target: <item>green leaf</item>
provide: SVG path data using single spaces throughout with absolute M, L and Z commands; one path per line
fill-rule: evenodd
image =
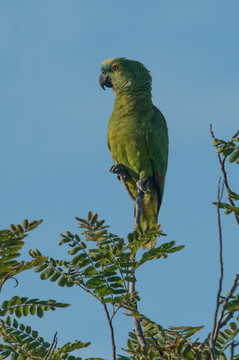
M 227 304 L 226 309 L 230 311 L 234 311 L 239 310 L 239 299 L 235 299 L 237 300 L 232 300 Z
M 13 318 L 13 322 L 12 325 L 14 328 L 18 328 L 18 323 L 15 318 L 14 320 Z
M 90 275 L 94 275 L 98 274 L 98 271 L 91 265 L 89 266 L 85 269 L 83 270 L 82 274 L 89 276 Z
M 47 264 L 43 264 L 38 266 L 34 269 L 34 273 L 35 271 L 37 273 L 42 271 L 48 267 L 48 265 Z
M 111 291 L 107 285 L 103 285 L 101 286 L 97 286 L 99 287 L 95 288 L 93 292 L 97 294 L 99 298 L 100 297 L 103 297 L 108 296 L 111 292 Z
M 232 336 L 233 334 L 233 333 L 230 329 L 226 329 L 224 330 L 227 335 Z
M 229 325 L 230 327 L 233 331 L 237 330 L 238 327 L 236 323 L 235 322 L 231 322 Z
M 18 304 L 21 303 L 19 296 L 13 296 L 10 300 L 10 306 L 13 306 Z
M 239 159 L 239 151 L 235 151 L 229 158 L 229 162 L 231 163 L 237 161 L 235 160 Z
M 3 310 L 4 309 L 8 309 L 8 308 L 10 305 L 10 301 L 4 301 L 1 306 Z
M 217 339 L 217 340 L 220 344 L 225 345 L 225 340 L 218 336 Z
M 40 319 L 41 318 L 44 316 L 44 310 L 42 306 L 38 306 L 37 309 L 37 315 Z
M 61 277 L 59 278 L 61 279 L 59 279 L 57 284 L 62 287 L 64 287 L 66 285 L 67 279 L 63 276 Z
M 115 294 L 123 294 L 128 291 L 125 289 L 111 289 L 112 293 Z
M 38 336 L 38 331 L 33 330 L 32 332 L 32 336 L 35 338 L 39 337 Z
M 30 313 L 31 315 L 35 315 L 36 311 L 36 305 L 31 305 L 30 308 Z
M 54 272 L 54 274 L 50 276 L 49 280 L 53 282 L 54 282 L 62 275 L 60 273 L 56 272 Z
M 217 149 L 217 153 L 220 153 L 224 151 L 227 147 L 227 145 L 220 145 Z
M 90 289 L 92 289 L 105 283 L 105 281 L 101 279 L 103 278 L 100 276 L 96 276 L 90 279 L 86 282 L 86 287 Z
M 25 332 L 29 335 L 30 335 L 31 331 L 32 331 L 30 326 L 26 326 Z
M 89 258 L 88 260 L 85 253 L 80 253 L 82 254 L 79 254 L 72 258 L 71 261 L 72 264 L 81 267 L 85 266 L 90 263 Z
M 9 316 L 7 316 L 5 320 L 6 324 L 9 326 L 11 326 L 11 317 Z
M 42 272 L 40 276 L 41 280 L 45 280 L 49 278 L 50 276 L 54 274 L 54 269 L 53 269 L 49 267 L 47 268 Z
M 20 323 L 19 328 L 22 332 L 26 329 L 25 328 L 24 324 Z
M 103 303 L 112 303 L 112 298 L 110 297 L 106 298 L 105 298 L 100 301 Z M 114 301 L 117 302 L 115 299 L 117 298 L 114 298 Z
M 224 156 L 229 156 L 231 153 L 232 155 L 232 153 L 234 150 L 234 148 L 228 148 L 224 150 L 222 151 L 224 152 L 222 152 Z
M 15 311 L 15 315 L 19 318 L 23 315 L 23 308 L 21 307 L 17 307 Z
M 107 278 L 107 281 L 110 282 L 115 282 L 122 281 L 121 277 L 117 276 L 111 276 Z
M 239 200 L 239 195 L 238 194 L 234 192 L 229 189 L 227 189 L 228 192 L 232 200 Z

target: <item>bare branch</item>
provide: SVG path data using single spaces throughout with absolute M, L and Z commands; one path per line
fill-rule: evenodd
M 134 325 L 135 333 L 137 337 L 139 343 L 142 349 L 146 347 L 146 342 L 142 329 L 140 322 L 136 317 L 133 317 L 133 321 Z M 133 295 L 135 291 L 135 282 L 130 282 L 130 293 L 133 297 Z M 137 310 L 137 303 L 135 307 Z M 135 259 L 134 260 L 135 262 Z
M 237 274 L 234 280 L 233 286 L 232 287 L 227 296 L 224 300 L 222 306 L 220 315 L 217 323 L 216 332 L 216 336 L 217 338 L 220 328 L 221 330 L 222 324 L 222 320 L 225 327 L 225 318 L 223 322 L 223 320 L 225 313 L 226 307 L 228 303 L 228 302 L 237 288 L 239 284 L 239 274 Z M 228 320 L 226 321 L 229 321 L 231 317 L 228 316 Z
M 234 280 L 233 286 L 232 287 L 226 298 L 224 300 L 222 304 L 222 307 L 219 319 L 217 323 L 218 327 L 216 330 L 217 334 L 218 334 L 221 329 L 233 318 L 233 314 L 232 312 L 228 312 L 225 314 L 226 307 L 228 303 L 228 302 L 232 296 L 239 284 L 239 274 L 237 274 Z M 209 333 L 207 337 L 202 343 L 200 346 L 200 350 L 202 350 L 205 346 L 207 342 L 208 343 L 212 333 Z M 238 344 L 237 342 L 235 346 L 237 346 L 239 345 L 239 341 Z
M 239 129 L 232 137 L 232 138 L 236 138 L 239 134 Z
M 223 254 L 222 239 L 222 231 L 221 227 L 220 210 L 219 205 L 222 198 L 223 192 L 223 185 L 221 189 L 221 179 L 220 177 L 218 184 L 217 205 L 218 230 L 219 232 L 219 255 L 220 269 L 220 273 L 219 286 L 217 295 L 216 306 L 214 317 L 213 328 L 211 333 L 209 337 L 209 344 L 213 359 L 213 360 L 216 359 L 215 354 L 215 344 L 218 334 L 218 328 L 217 319 L 220 306 L 220 299 L 221 295 L 222 287 L 224 272 L 223 261 L 223 257 L 222 252 Z
M 234 339 L 231 345 L 231 355 L 230 360 L 233 360 L 234 358 L 234 350 L 239 344 L 239 342 L 235 342 Z
M 112 350 L 113 354 L 113 360 L 116 360 L 116 348 L 114 335 L 114 331 L 112 323 L 112 319 L 110 317 L 107 307 L 105 303 L 103 303 L 103 305 L 107 318 L 111 333 Z
M 234 339 L 231 345 L 231 349 L 230 360 L 233 360 L 234 356 Z
M 44 359 L 45 360 L 50 360 L 52 357 L 56 348 L 57 344 L 57 331 L 54 336 L 53 341 Z

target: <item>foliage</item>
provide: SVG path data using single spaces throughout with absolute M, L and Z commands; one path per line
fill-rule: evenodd
M 225 163 L 228 159 L 228 163 L 232 163 L 239 164 L 239 145 L 238 147 L 239 140 L 239 131 L 232 137 L 230 141 L 221 140 L 216 138 L 215 137 L 211 130 L 213 138 L 212 145 L 216 147 L 221 168 L 224 179 L 225 188 L 226 188 L 230 204 L 224 202 L 220 202 L 220 208 L 225 208 L 225 214 L 227 215 L 233 212 L 239 225 L 239 207 L 235 206 L 234 202 L 239 200 L 239 194 L 234 191 L 230 189 L 225 168 Z
M 81 358 L 69 355 L 70 352 L 90 345 L 90 343 L 82 343 L 79 341 L 65 344 L 62 348 L 52 348 L 51 344 L 45 341 L 42 337 L 38 335 L 38 331 L 34 330 L 30 327 L 18 322 L 13 316 L 14 315 L 18 318 L 25 317 L 29 315 L 36 315 L 41 319 L 44 315 L 45 311 L 54 310 L 57 308 L 69 307 L 69 304 L 57 302 L 54 300 L 48 300 L 30 299 L 26 297 L 13 296 L 10 300 L 5 300 L 2 304 L 0 310 L 0 336 L 4 343 L 0 345 L 0 359 L 5 359 L 10 357 L 11 360 L 35 360 L 48 359 L 59 360 L 63 359 L 72 360 L 80 360 Z M 28 234 L 28 232 L 38 227 L 43 220 L 30 222 L 25 219 L 23 225 L 11 225 L 11 229 L 4 230 L 0 231 L 0 292 L 8 279 L 15 279 L 16 287 L 19 281 L 13 277 L 24 271 L 42 265 L 47 261 L 47 257 L 39 256 L 35 259 L 30 261 L 20 261 L 15 260 L 20 256 L 20 251 L 25 244 L 23 240 Z M 7 315 L 5 319 L 2 318 Z
M 98 214 L 94 214 L 90 211 L 86 219 L 76 218 L 82 234 L 73 234 L 69 231 L 61 235 L 60 246 L 67 246 L 67 253 L 65 259 L 55 259 L 42 255 L 38 249 L 30 250 L 31 261 L 17 261 L 28 232 L 36 228 L 43 220 L 30 222 L 24 220 L 23 225 L 11 225 L 11 230 L 1 230 L 0 235 L 0 291 L 7 280 L 14 278 L 17 284 L 16 275 L 23 271 L 34 268 L 35 273 L 39 273 L 41 280 L 48 280 L 63 288 L 79 287 L 100 302 L 107 318 L 110 330 L 113 354 L 113 359 L 116 360 L 116 352 L 113 321 L 121 308 L 125 315 L 133 318 L 142 331 L 141 336 L 136 330 L 129 333 L 125 355 L 118 355 L 117 359 L 124 360 L 163 359 L 167 360 L 180 359 L 190 360 L 194 359 L 203 360 L 227 359 L 226 355 L 229 348 L 231 353 L 230 360 L 239 359 L 239 355 L 234 355 L 234 350 L 239 344 L 238 338 L 239 334 L 239 294 L 234 294 L 239 282 L 238 274 L 231 289 L 224 298 L 219 292 L 216 315 L 211 333 L 203 341 L 195 337 L 204 326 L 183 326 L 164 328 L 137 310 L 137 304 L 141 299 L 135 288 L 138 268 L 153 260 L 165 259 L 171 254 L 182 250 L 184 246 L 176 246 L 175 241 L 162 243 L 149 250 L 145 247 L 155 235 L 161 240 L 164 235 L 159 225 L 152 229 L 138 230 L 128 235 L 126 240 L 110 232 L 104 220 L 98 219 Z M 18 322 L 16 318 L 21 318 L 30 315 L 36 315 L 41 319 L 46 311 L 66 307 L 70 305 L 52 300 L 40 300 L 36 298 L 20 297 L 16 295 L 9 300 L 3 301 L 0 310 L 0 335 L 3 341 L 0 345 L 0 359 L 25 360 L 54 359 L 81 360 L 69 353 L 87 347 L 90 343 L 75 342 L 66 344 L 60 348 L 56 348 L 57 344 L 56 334 L 52 343 L 47 342 L 31 327 Z M 238 131 L 229 142 L 215 138 L 211 127 L 211 133 L 213 137 L 213 144 L 217 149 L 218 157 L 222 172 L 229 203 L 219 200 L 213 203 L 217 206 L 218 218 L 220 220 L 219 208 L 224 208 L 226 214 L 233 213 L 239 226 L 239 209 L 234 202 L 239 200 L 239 194 L 231 190 L 225 168 L 225 162 L 239 164 Z M 144 337 L 145 347 L 140 340 L 140 337 Z M 103 360 L 99 358 L 89 358 L 88 360 Z M 223 266 L 222 259 L 219 263 Z

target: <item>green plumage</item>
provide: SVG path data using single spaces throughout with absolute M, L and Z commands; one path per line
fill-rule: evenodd
M 138 193 L 136 183 L 138 180 L 149 179 L 148 186 L 149 194 L 145 194 L 142 205 L 141 223 L 142 229 L 146 225 L 152 228 L 157 225 L 158 212 L 162 201 L 168 158 L 168 134 L 166 122 L 161 112 L 153 104 L 151 98 L 151 77 L 148 70 L 141 63 L 123 58 L 118 58 L 111 60 L 105 60 L 102 65 L 102 72 L 108 77 L 110 82 L 113 86 L 113 90 L 116 98 L 113 111 L 109 120 L 108 137 L 108 144 L 114 163 L 119 163 L 123 164 L 129 175 L 127 183 L 132 194 L 136 198 Z M 150 246 L 154 246 L 155 240 Z

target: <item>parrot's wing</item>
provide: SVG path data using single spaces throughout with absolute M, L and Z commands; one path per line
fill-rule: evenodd
M 154 114 L 151 120 L 151 125 L 148 131 L 146 136 L 148 145 L 149 152 L 149 156 L 151 160 L 154 173 L 155 181 L 158 194 L 159 204 L 159 209 L 161 204 L 163 194 L 165 178 L 167 168 L 168 158 L 168 131 L 166 121 L 160 110 L 153 106 Z

